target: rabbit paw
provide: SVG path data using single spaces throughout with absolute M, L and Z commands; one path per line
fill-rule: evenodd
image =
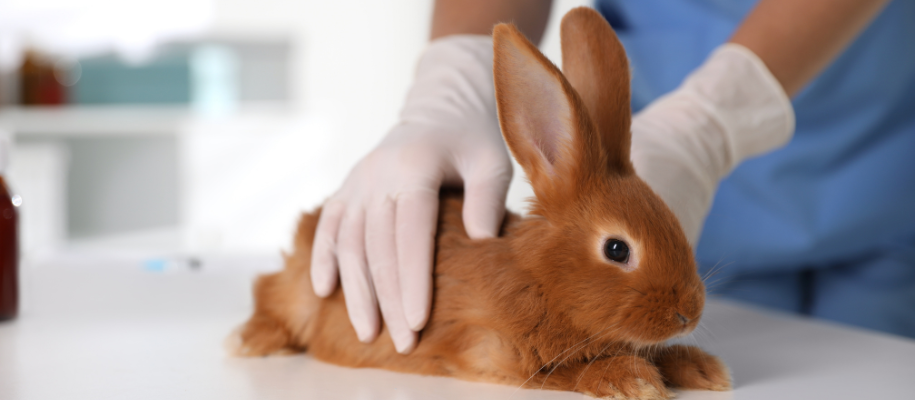
M 716 357 L 707 353 L 698 347 L 681 345 L 674 345 L 659 351 L 655 360 L 655 364 L 666 382 L 671 386 L 684 389 L 723 391 L 727 391 L 732 389 L 730 372 L 724 363 Z
M 592 396 L 601 398 L 623 400 L 664 400 L 672 398 L 674 393 L 665 386 L 661 375 L 655 366 L 643 358 L 634 356 L 619 356 L 599 360 L 582 372 L 581 378 L 576 389 Z
M 233 332 L 224 342 L 224 346 L 231 355 L 242 357 L 259 357 L 277 355 L 289 355 L 303 352 L 292 345 L 292 341 L 285 329 L 272 319 L 256 315 L 244 325 Z

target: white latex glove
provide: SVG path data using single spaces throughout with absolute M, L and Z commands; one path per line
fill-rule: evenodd
M 674 91 L 656 100 L 633 118 L 631 158 L 637 174 L 667 203 L 679 220 L 691 244 L 695 246 L 720 180 L 745 159 L 770 151 L 787 143 L 793 135 L 795 122 L 792 105 L 783 88 L 760 59 L 750 50 L 740 45 L 728 43 L 720 47 Z
M 496 236 L 504 215 L 505 199 L 512 172 L 511 162 L 501 135 L 496 114 L 492 70 L 492 37 L 480 35 L 458 35 L 434 40 L 424 52 L 418 64 L 414 82 L 401 113 L 401 122 L 392 129 L 379 145 L 352 170 L 341 188 L 326 202 L 317 227 L 311 267 L 313 287 L 318 296 L 326 297 L 335 290 L 339 270 L 349 316 L 360 341 L 373 341 L 379 332 L 379 308 L 398 352 L 408 353 L 416 346 L 417 333 L 427 322 L 431 307 L 433 250 L 438 214 L 438 196 L 441 185 L 464 185 L 463 217 L 468 236 L 476 239 Z

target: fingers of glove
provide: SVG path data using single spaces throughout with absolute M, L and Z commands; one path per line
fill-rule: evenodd
M 404 193 L 397 197 L 396 214 L 396 242 L 399 275 L 402 291 L 404 312 L 409 326 L 415 331 L 421 330 L 426 323 L 430 312 L 432 291 L 432 271 L 435 235 L 438 210 L 438 187 L 434 190 L 420 190 Z
M 670 208 L 678 219 L 690 243 L 695 246 L 699 237 L 702 225 L 710 207 L 720 176 L 720 168 L 715 166 L 710 156 L 706 157 L 713 148 L 704 146 L 699 139 L 700 135 L 688 135 L 685 127 L 696 126 L 673 118 L 678 110 L 662 100 L 634 117 L 632 123 L 632 144 L 631 159 L 637 175 L 647 183 L 664 201 Z M 708 135 L 712 133 L 712 128 L 707 128 L 702 131 Z
M 417 340 L 417 333 L 412 330 L 408 324 L 404 312 L 397 263 L 397 254 L 395 242 L 395 202 L 389 198 L 374 203 L 367 211 L 365 244 L 368 263 L 371 272 L 377 298 L 385 324 L 398 352 L 405 354 L 410 352 L 415 347 Z
M 338 267 L 336 255 L 336 240 L 345 209 L 342 203 L 328 203 L 322 210 L 316 230 L 312 249 L 311 268 L 311 276 L 313 289 L 318 296 L 323 297 L 329 296 L 335 288 L 337 283 Z
M 511 178 L 510 163 L 509 166 L 507 170 L 495 170 L 494 172 L 478 173 L 465 179 L 465 193 L 462 214 L 464 223 L 468 236 L 474 239 L 497 237 L 504 217 L 506 196 Z
M 365 225 L 365 215 L 361 209 L 356 211 L 350 210 L 344 215 L 337 240 L 337 251 L 341 282 L 345 295 L 346 306 L 350 320 L 361 342 L 372 342 L 377 336 L 380 322 L 374 288 L 366 261 L 364 239 Z

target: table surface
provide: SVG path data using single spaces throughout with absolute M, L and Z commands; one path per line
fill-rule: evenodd
M 304 355 L 255 359 L 229 358 L 222 345 L 229 332 L 245 319 L 251 310 L 250 285 L 254 272 L 243 268 L 211 268 L 208 263 L 195 272 L 174 262 L 167 266 L 136 261 L 68 258 L 43 262 L 23 268 L 23 311 L 18 319 L 0 324 L 0 399 L 347 399 L 370 400 L 457 399 L 582 399 L 582 394 L 532 390 L 517 390 L 513 387 L 469 382 L 447 378 L 418 376 L 371 369 L 349 369 L 323 363 Z M 708 303 L 702 327 L 689 339 L 724 359 L 734 373 L 736 389 L 731 392 L 680 391 L 680 399 L 872 399 L 913 398 L 915 391 L 915 341 L 771 312 L 711 299 Z

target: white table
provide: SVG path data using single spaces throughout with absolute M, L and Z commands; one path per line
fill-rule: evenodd
M 466 382 L 447 378 L 425 377 L 368 369 L 348 369 L 325 364 L 306 356 L 254 359 L 228 358 L 222 347 L 223 338 L 248 316 L 251 305 L 250 293 L 251 269 L 203 266 L 198 272 L 175 267 L 159 273 L 144 269 L 139 261 L 69 257 L 24 267 L 22 316 L 11 323 L 0 323 L 0 399 L 355 399 L 362 400 L 483 399 L 582 399 L 581 394 L 516 389 L 512 387 Z M 681 399 L 915 399 L 915 341 L 892 336 L 752 309 L 719 301 L 709 301 L 702 329 L 693 336 L 700 345 L 723 358 L 732 369 L 737 386 L 734 392 L 682 392 Z

